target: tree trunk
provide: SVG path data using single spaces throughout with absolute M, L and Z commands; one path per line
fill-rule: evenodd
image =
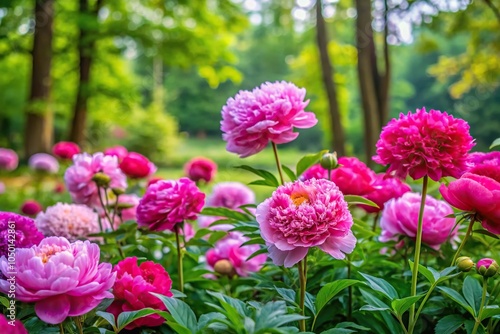
M 328 39 L 326 26 L 322 11 L 322 0 L 316 0 L 316 30 L 317 44 L 320 58 L 322 77 L 323 82 L 327 96 L 330 125 L 332 131 L 331 146 L 332 150 L 336 151 L 339 156 L 345 156 L 345 139 L 344 130 L 341 122 L 341 118 L 334 79 L 334 69 L 328 53 Z
M 35 0 L 35 21 L 34 36 L 32 54 L 32 66 L 31 87 L 26 116 L 25 137 L 25 156 L 28 157 L 39 152 L 50 152 L 53 142 L 53 115 L 49 105 L 51 81 L 52 46 L 53 28 L 53 0 Z

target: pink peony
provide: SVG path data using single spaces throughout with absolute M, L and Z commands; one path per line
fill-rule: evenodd
M 411 191 L 411 187 L 396 177 L 392 177 L 386 174 L 382 173 L 376 175 L 376 179 L 373 184 L 374 190 L 364 195 L 365 198 L 373 202 L 379 206 L 377 208 L 371 206 L 361 205 L 359 206 L 369 213 L 379 212 L 384 209 L 384 203 L 391 199 L 400 197 L 404 194 Z
M 328 170 L 324 168 L 319 164 L 315 164 L 303 172 L 304 173 L 300 176 L 300 180 L 304 181 L 312 179 L 328 179 Z
M 495 260 L 490 258 L 484 258 L 480 260 L 479 260 L 476 265 L 477 268 L 484 267 L 487 269 L 495 262 Z
M 391 240 L 398 241 L 400 236 L 406 236 L 412 239 L 416 237 L 421 198 L 421 194 L 408 192 L 399 197 L 392 199 L 385 203 L 385 207 L 382 213 L 380 223 L 382 233 L 379 241 L 386 242 Z M 441 244 L 445 242 L 449 239 L 453 240 L 457 234 L 457 229 L 454 230 L 455 222 L 455 218 L 446 218 L 446 216 L 453 214 L 453 210 L 446 202 L 438 200 L 428 195 L 427 194 L 424 212 L 424 216 L 422 228 L 422 242 L 432 248 L 439 249 Z
M 15 170 L 17 168 L 18 164 L 18 156 L 16 152 L 10 149 L 4 148 L 0 148 L 0 170 L 3 169 L 9 171 Z
M 119 188 L 124 189 L 127 187 L 126 178 L 118 166 L 118 161 L 116 157 L 112 156 L 106 156 L 100 152 L 93 155 L 86 153 L 78 154 L 73 157 L 73 165 L 66 170 L 64 177 L 68 190 L 74 202 L 78 204 L 83 204 L 91 206 L 99 206 L 99 197 L 97 185 L 93 179 L 95 174 L 102 173 L 109 177 L 109 188 Z
M 144 178 L 150 176 L 156 172 L 156 166 L 144 156 L 138 153 L 134 152 L 130 152 L 123 159 L 120 163 L 120 169 L 128 176 L 132 178 Z
M 140 201 L 140 197 L 134 194 L 123 194 L 125 195 L 120 195 L 118 198 L 118 209 L 119 209 L 121 213 L 122 219 L 124 221 L 136 220 L 136 211 Z
M 38 246 L 16 249 L 16 299 L 23 302 L 34 302 L 36 315 L 43 321 L 50 324 L 59 324 L 69 317 L 84 315 L 96 307 L 103 299 L 114 297 L 108 290 L 113 286 L 116 274 L 111 272 L 112 268 L 110 263 L 99 263 L 100 251 L 99 246 L 88 241 L 77 241 L 71 244 L 67 239 L 60 237 L 49 237 L 42 240 Z M 8 260 L 3 256 L 0 260 L 0 269 L 5 276 L 11 277 Z M 2 279 L 0 283 L 0 290 L 6 294 L 11 286 L 9 281 Z
M 233 274 L 235 273 L 240 276 L 247 276 L 251 273 L 260 271 L 267 258 L 266 254 L 261 254 L 247 261 L 248 257 L 260 249 L 258 245 L 250 245 L 242 246 L 243 243 L 249 240 L 249 238 L 238 232 L 231 232 L 225 237 L 217 242 L 214 246 L 214 248 L 207 251 L 206 256 L 207 264 L 218 272 L 218 267 L 217 263 L 222 264 L 218 261 L 225 260 L 227 265 L 222 268 L 226 271 L 219 273 Z
M 457 119 L 452 116 L 433 109 L 428 112 L 423 108 L 413 113 L 409 112 L 406 116 L 401 113 L 399 119 L 392 119 L 383 129 L 377 144 L 377 155 L 372 160 L 383 165 L 390 165 L 388 173 L 395 171 L 397 176 L 404 179 L 408 174 L 414 179 L 419 179 L 427 175 L 434 181 L 439 181 L 442 177 L 451 176 L 457 178 L 467 170 L 468 151 L 475 145 L 473 139 L 469 133 L 469 125 L 463 119 Z
M 303 182 L 298 181 L 281 186 L 267 199 L 257 207 L 256 218 L 260 226 L 262 237 L 268 246 L 269 254 L 274 264 L 290 267 L 304 258 L 311 247 L 317 246 L 322 250 L 337 259 L 344 259 L 345 255 L 352 252 L 356 243 L 356 239 L 351 231 L 353 219 L 348 209 L 348 205 L 338 187 L 333 182 L 323 179 L 312 179 Z
M 499 166 L 500 164 L 500 151 L 494 151 L 486 153 L 482 152 L 478 152 L 470 153 L 468 156 L 468 162 L 471 167 L 471 168 L 476 166 L 479 165 L 488 165 Z
M 114 270 L 117 274 L 117 278 L 113 288 L 114 300 L 112 304 L 108 307 L 107 311 L 114 314 L 116 319 L 120 313 L 130 311 L 140 310 L 144 308 L 151 308 L 165 311 L 166 307 L 162 301 L 149 292 L 154 292 L 169 297 L 173 296 L 170 290 L 172 285 L 169 275 L 162 266 L 151 261 L 146 261 L 138 265 L 136 257 L 129 257 L 117 263 Z M 128 330 L 144 326 L 151 327 L 160 326 L 165 322 L 164 318 L 159 315 L 154 314 L 135 320 L 124 328 Z
M 52 149 L 52 153 L 57 157 L 61 159 L 67 160 L 72 159 L 72 157 L 76 154 L 80 153 L 80 148 L 77 144 L 73 142 L 62 141 L 55 144 Z
M 20 210 L 24 215 L 31 216 L 35 216 L 40 212 L 44 209 L 43 208 L 41 204 L 35 200 L 26 200 L 21 206 Z
M 137 221 L 139 226 L 147 226 L 150 230 L 155 231 L 169 230 L 174 231 L 176 225 L 186 220 L 194 220 L 200 212 L 204 204 L 205 196 L 198 188 L 194 182 L 186 178 L 182 178 L 177 181 L 172 180 L 166 181 L 159 181 L 149 186 L 146 191 L 137 208 Z
M 120 162 L 128 155 L 128 150 L 123 146 L 118 146 L 120 145 L 112 147 L 105 149 L 104 152 L 105 155 L 116 156 Z
M 0 181 L 0 194 L 1 196 L 4 192 L 5 193 L 6 188 L 4 183 Z
M 11 319 L 9 314 L 9 319 L 8 319 L 2 314 L 0 314 L 0 333 L 11 334 L 29 334 L 28 332 L 21 321 L 17 319 L 15 319 L 15 309 Z
M 59 171 L 59 164 L 57 160 L 51 155 L 44 153 L 38 153 L 33 155 L 28 159 L 28 164 L 32 170 L 39 171 L 54 174 Z
M 201 157 L 196 157 L 187 162 L 184 167 L 184 172 L 187 177 L 192 180 L 196 182 L 202 180 L 208 183 L 213 180 L 217 171 L 217 164 L 213 161 L 209 159 Z
M 290 83 L 282 81 L 273 83 L 266 82 L 252 91 L 241 91 L 233 98 L 229 98 L 226 104 L 222 109 L 221 129 L 223 133 L 223 138 L 227 143 L 227 151 L 239 154 L 242 157 L 247 157 L 263 150 L 270 141 L 276 144 L 282 144 L 290 142 L 297 138 L 298 132 L 293 132 L 293 128 L 309 128 L 318 123 L 314 113 L 303 111 L 310 101 L 304 101 L 306 91 Z
M 97 213 L 93 210 L 85 205 L 61 203 L 56 204 L 47 208 L 45 212 L 40 212 L 35 219 L 36 224 L 39 230 L 46 236 L 55 236 L 64 237 L 71 241 L 81 238 L 87 237 L 89 234 L 98 233 L 100 232 Z
M 475 219 L 481 222 L 482 226 L 487 230 L 495 234 L 500 234 L 500 167 L 484 165 L 473 168 L 473 172 L 467 172 L 460 178 L 447 184 L 449 185 L 442 184 L 439 190 L 445 200 L 458 209 L 465 211 L 469 211 L 475 214 Z
M 241 206 L 255 203 L 255 194 L 250 188 L 243 184 L 238 182 L 222 182 L 217 184 L 213 188 L 212 193 L 207 199 L 206 206 L 211 207 L 224 207 L 232 209 L 237 209 Z
M 14 244 L 15 248 L 27 248 L 39 244 L 44 237 L 36 227 L 33 219 L 9 212 L 0 212 L 0 256 L 7 256 L 9 245 L 13 245 L 9 241 L 9 235 L 14 234 L 15 238 Z

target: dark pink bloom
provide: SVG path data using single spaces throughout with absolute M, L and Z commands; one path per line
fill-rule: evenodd
M 116 156 L 118 159 L 118 161 L 122 161 L 128 154 L 128 150 L 123 146 L 115 146 L 113 147 L 107 148 L 104 152 L 105 155 Z
M 486 270 L 487 269 L 488 269 L 495 260 L 490 258 L 483 258 L 477 262 L 476 267 L 479 268 L 484 266 Z
M 28 248 L 16 248 L 16 300 L 35 304 L 35 311 L 38 317 L 43 321 L 50 324 L 58 324 L 64 321 L 67 317 L 80 316 L 86 314 L 96 307 L 103 299 L 114 297 L 108 290 L 113 286 L 116 274 L 111 272 L 112 268 L 110 263 L 103 263 L 99 264 L 100 252 L 99 246 L 88 241 L 77 241 L 71 244 L 67 239 L 60 237 L 47 237 L 41 241 L 39 245 Z M 5 277 L 10 275 L 9 264 L 6 257 L 1 257 L 0 262 L 0 268 Z M 4 294 L 9 291 L 10 283 L 3 278 L 0 282 L 0 289 Z
M 186 220 L 194 220 L 200 212 L 204 204 L 205 194 L 200 191 L 194 182 L 186 178 L 182 178 L 177 181 L 172 180 L 164 181 L 159 181 L 149 186 L 146 191 L 137 208 L 137 221 L 139 226 L 147 226 L 150 230 L 157 231 L 167 230 L 174 231 L 176 224 L 181 223 Z
M 114 314 L 116 319 L 121 312 L 140 310 L 144 308 L 152 308 L 158 310 L 166 311 L 166 307 L 162 301 L 150 293 L 151 292 L 160 294 L 169 297 L 173 296 L 170 290 L 172 285 L 172 282 L 169 275 L 161 265 L 150 261 L 146 261 L 138 265 L 136 257 L 129 257 L 121 261 L 115 266 L 114 271 L 117 275 L 116 281 L 113 287 L 114 300 L 112 304 L 108 307 L 107 311 Z M 135 320 L 124 328 L 128 330 L 143 326 L 150 327 L 161 326 L 166 320 L 159 315 L 154 314 Z
M 400 236 L 406 236 L 412 239 L 416 237 L 421 198 L 421 194 L 408 192 L 399 197 L 392 199 L 385 203 L 385 207 L 382 213 L 380 223 L 382 230 L 380 241 L 385 242 L 392 240 L 398 241 Z M 453 229 L 455 225 L 455 218 L 447 218 L 447 216 L 453 214 L 453 210 L 446 202 L 438 200 L 427 194 L 425 205 L 423 223 L 422 242 L 432 248 L 439 249 L 441 244 L 445 242 L 449 239 L 454 240 L 457 234 L 457 230 Z
M 351 230 L 353 219 L 348 209 L 347 203 L 338 187 L 333 182 L 323 179 L 312 179 L 303 182 L 298 181 L 281 186 L 267 199 L 257 207 L 256 218 L 261 230 L 262 237 L 268 246 L 269 254 L 274 264 L 290 267 L 304 258 L 307 254 L 309 248 L 317 246 L 322 250 L 337 259 L 344 259 L 345 255 L 352 252 L 357 241 Z
M 28 248 L 34 245 L 38 245 L 44 237 L 42 233 L 37 229 L 33 219 L 9 212 L 0 212 L 0 256 L 7 256 L 8 252 L 9 238 L 9 231 L 15 230 L 15 240 L 14 245 L 16 248 Z
M 72 159 L 72 157 L 76 154 L 80 153 L 80 148 L 77 144 L 73 142 L 62 141 L 55 144 L 52 149 L 52 153 L 57 157 L 61 159 Z
M 40 212 L 44 209 L 43 208 L 41 204 L 35 200 L 26 200 L 21 206 L 20 211 L 25 215 L 31 216 L 35 216 Z
M 479 165 L 487 165 L 500 166 L 500 151 L 493 151 L 486 153 L 482 152 L 478 152 L 470 153 L 468 156 L 468 163 L 470 164 L 471 168 L 476 166 Z
M 240 276 L 247 276 L 253 272 L 257 272 L 261 269 L 267 258 L 266 254 L 261 254 L 247 261 L 247 258 L 259 249 L 259 245 L 250 245 L 242 246 L 242 244 L 251 239 L 238 232 L 230 232 L 227 236 L 220 240 L 215 244 L 213 249 L 208 250 L 206 254 L 207 263 L 212 269 L 216 267 L 217 262 L 223 260 L 227 260 L 236 274 Z
M 399 119 L 392 119 L 383 129 L 377 144 L 377 155 L 372 160 L 383 165 L 389 165 L 388 173 L 395 171 L 397 176 L 404 179 L 408 174 L 414 179 L 420 179 L 426 175 L 434 181 L 439 181 L 442 177 L 451 176 L 458 178 L 467 170 L 468 151 L 475 145 L 473 139 L 469 133 L 469 125 L 464 120 L 455 118 L 447 113 L 432 109 L 428 112 L 424 108 L 417 109 L 416 113 L 409 112 L 405 115 L 401 113 Z
M 156 166 L 148 159 L 144 156 L 138 153 L 134 152 L 130 152 L 123 159 L 120 163 L 120 167 L 123 172 L 128 176 L 132 178 L 144 178 L 150 176 L 156 172 Z
M 150 186 L 150 185 L 162 180 L 164 180 L 163 178 L 159 177 L 152 177 L 150 180 L 149 178 L 146 188 Z
M 184 167 L 184 172 L 187 177 L 192 180 L 196 182 L 202 180 L 207 183 L 213 180 L 216 174 L 217 170 L 217 164 L 213 161 L 209 159 L 201 157 L 196 157 L 187 162 Z
M 365 198 L 377 204 L 379 208 L 364 205 L 360 205 L 365 211 L 370 213 L 379 212 L 384 209 L 384 204 L 391 199 L 400 197 L 404 194 L 411 191 L 411 187 L 396 177 L 392 177 L 384 173 L 376 174 L 376 179 L 373 184 L 374 190 L 364 195 Z
M 465 173 L 462 177 L 449 183 L 448 185 L 442 184 L 439 189 L 444 199 L 453 206 L 463 211 L 468 211 L 476 215 L 475 219 L 479 220 L 484 228 L 494 234 L 500 234 L 500 167 L 485 165 L 474 167 L 473 172 Z
M 11 334 L 29 334 L 22 322 L 14 317 L 15 320 L 8 319 L 2 314 L 0 314 L 0 333 Z
M 30 168 L 34 170 L 53 174 L 59 172 L 59 163 L 56 158 L 51 155 L 44 153 L 38 153 L 33 155 L 29 159 L 28 164 Z
M 304 181 L 312 179 L 328 179 L 328 170 L 324 168 L 319 164 L 315 164 L 309 168 L 300 176 L 300 180 Z
M 18 156 L 16 152 L 10 149 L 4 148 L 0 148 L 0 169 L 5 169 L 3 170 L 11 171 L 16 169 L 18 165 Z
M 252 91 L 241 91 L 233 98 L 229 98 L 222 111 L 221 129 L 223 133 L 223 138 L 227 143 L 226 149 L 230 152 L 236 153 L 243 157 L 247 157 L 262 151 L 270 141 L 276 144 L 281 144 L 290 142 L 297 138 L 298 132 L 293 132 L 293 128 L 309 128 L 318 123 L 314 113 L 304 111 L 309 101 L 304 101 L 306 91 L 290 83 L 283 81 L 272 83 L 267 82 Z

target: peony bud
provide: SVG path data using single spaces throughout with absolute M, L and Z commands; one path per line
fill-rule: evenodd
M 229 260 L 223 259 L 218 261 L 214 264 L 214 269 L 217 273 L 231 277 L 237 274 L 233 266 Z
M 111 189 L 113 193 L 113 194 L 117 196 L 121 195 L 125 193 L 125 189 L 121 188 L 113 188 Z
M 499 266 L 496 261 L 490 258 L 484 258 L 480 260 L 479 260 L 477 264 L 476 263 L 477 272 L 481 275 L 486 278 L 496 275 L 499 269 Z
M 111 180 L 111 178 L 106 174 L 102 173 L 98 172 L 100 173 L 96 173 L 93 177 L 92 180 L 95 181 L 98 186 L 106 188 L 108 187 Z
M 332 170 L 338 167 L 338 164 L 337 153 L 335 152 L 331 153 L 327 153 L 322 156 L 320 160 L 320 164 L 323 168 L 328 170 Z
M 468 272 L 474 267 L 474 263 L 470 257 L 462 256 L 463 257 L 459 257 L 456 261 L 456 265 L 460 271 L 464 272 Z

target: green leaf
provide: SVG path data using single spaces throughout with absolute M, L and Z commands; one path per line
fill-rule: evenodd
M 355 195 L 344 195 L 344 198 L 349 205 L 356 205 L 361 204 L 377 208 L 379 208 L 378 205 L 371 201 L 363 197 Z
M 159 311 L 149 308 L 145 308 L 140 310 L 134 311 L 129 311 L 120 313 L 117 319 L 117 325 L 118 331 L 120 331 L 126 327 L 129 324 L 134 321 L 138 319 L 152 314 L 155 314 Z
M 317 313 L 319 314 L 323 307 L 333 298 L 340 292 L 346 288 L 353 285 L 361 283 L 365 283 L 359 280 L 347 279 L 341 279 L 327 284 L 321 288 L 317 294 L 315 304 Z
M 493 238 L 498 240 L 500 237 L 497 235 L 486 230 L 482 229 L 477 229 L 472 231 L 474 232 L 472 233 L 476 233 L 485 235 Z
M 206 327 L 210 324 L 216 320 L 226 319 L 225 318 L 225 316 L 220 313 L 214 312 L 209 312 L 211 313 L 206 313 L 201 315 L 199 319 L 198 324 L 197 331 L 200 332 L 205 332 Z
M 445 316 L 438 321 L 435 328 L 435 333 L 438 334 L 451 334 L 455 333 L 456 330 L 461 327 L 464 322 L 464 320 L 460 315 L 452 314 L 450 315 Z
M 297 306 L 299 306 L 297 302 L 295 301 L 296 297 L 296 293 L 295 291 L 291 289 L 281 288 L 274 286 L 275 289 L 278 293 L 284 300 L 292 305 L 299 307 Z
M 296 166 L 296 174 L 297 178 L 301 176 L 304 171 L 318 162 L 321 157 L 326 153 L 328 152 L 328 150 L 324 150 L 314 154 L 310 154 L 306 155 L 299 160 Z
M 227 234 L 227 232 L 223 231 L 213 231 L 213 232 L 208 239 L 208 242 L 213 245 L 214 244 L 219 240 L 226 236 Z
M 457 292 L 451 288 L 439 286 L 440 287 L 437 287 L 443 294 L 454 301 L 460 305 L 465 309 L 472 315 L 474 316 L 474 311 L 470 305 L 468 305 L 467 301 Z
M 256 169 L 250 166 L 246 165 L 242 165 L 240 166 L 235 166 L 235 168 L 243 169 L 251 172 L 261 177 L 262 177 L 263 180 L 259 180 L 259 181 L 263 181 L 265 182 L 261 184 L 263 185 L 268 185 L 272 187 L 278 187 L 280 184 L 275 176 L 271 173 L 265 170 L 261 169 Z M 249 183 L 252 184 L 256 184 L 254 183 Z
M 489 150 L 491 150 L 500 146 L 500 138 L 496 138 L 498 139 L 495 139 L 492 143 L 489 148 Z
M 500 307 L 497 305 L 489 305 L 484 307 L 481 316 L 481 321 L 485 319 L 489 318 L 493 316 L 500 315 Z
M 202 210 L 201 215 L 212 216 L 220 216 L 234 219 L 238 221 L 247 222 L 251 221 L 253 217 L 250 217 L 244 213 L 226 208 L 220 207 L 207 207 Z
M 297 177 L 293 171 L 287 166 L 283 164 L 281 166 L 283 171 L 285 172 L 290 180 L 290 181 L 294 182 L 293 181 L 297 180 Z
M 381 292 L 383 294 L 391 300 L 398 298 L 398 294 L 397 292 L 392 285 L 385 280 L 380 278 L 369 275 L 368 274 L 360 273 L 368 282 L 368 283 L 373 290 Z
M 9 299 L 5 298 L 7 297 L 0 296 L 0 303 L 3 305 L 7 308 L 9 307 L 10 303 Z
M 439 274 L 437 272 L 437 277 L 427 268 L 420 264 L 418 265 L 419 271 L 420 275 L 421 274 L 432 284 L 439 278 Z M 408 261 L 410 265 L 410 269 L 414 270 L 413 269 L 414 262 L 410 260 L 408 260 Z
M 478 315 L 479 311 L 480 304 L 482 296 L 482 290 L 481 286 L 477 280 L 471 276 L 467 276 L 464 281 L 462 288 L 462 292 L 467 302 L 472 308 L 474 311 L 474 316 Z
M 411 296 L 399 299 L 395 299 L 391 302 L 391 306 L 394 311 L 398 316 L 402 316 L 410 307 L 423 297 L 424 297 L 424 294 L 423 294 L 415 296 Z
M 305 299 L 305 307 L 310 310 L 313 315 L 316 315 L 317 313 L 316 307 L 315 304 L 315 299 L 314 295 L 310 294 L 311 293 L 306 292 Z
M 96 315 L 101 317 L 107 321 L 113 328 L 115 331 L 116 329 L 116 320 L 114 314 L 106 312 L 101 311 L 97 311 L 96 314 Z
M 179 324 L 188 329 L 193 333 L 195 333 L 197 328 L 197 322 L 196 317 L 194 313 L 188 305 L 184 302 L 180 300 L 173 298 L 167 297 L 163 295 L 151 292 L 151 294 L 155 296 L 161 300 L 164 304 L 174 320 Z
M 257 244 L 261 245 L 265 245 L 265 241 L 261 238 L 263 237 L 254 237 L 256 238 L 251 238 L 251 239 L 243 243 L 240 247 L 248 245 L 253 245 Z
M 260 249 L 249 256 L 249 257 L 245 260 L 248 261 L 253 258 L 261 254 L 267 254 L 268 252 L 267 248 L 263 248 L 261 249 Z
M 360 308 L 361 312 L 362 310 L 369 311 L 383 311 L 390 310 L 390 308 L 388 307 L 379 307 L 371 305 L 365 305 Z

